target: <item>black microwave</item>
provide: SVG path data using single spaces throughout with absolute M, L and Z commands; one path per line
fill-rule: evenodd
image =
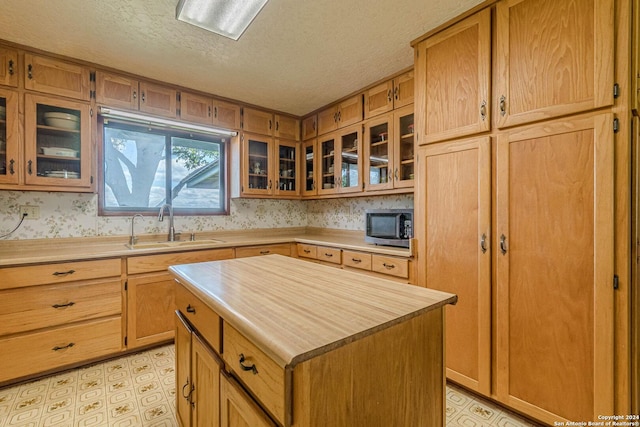
M 372 209 L 365 211 L 366 229 L 365 238 L 365 242 L 380 245 L 384 245 L 410 248 L 410 240 L 413 236 L 413 209 Z

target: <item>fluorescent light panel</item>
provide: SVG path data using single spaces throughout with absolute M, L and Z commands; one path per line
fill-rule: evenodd
M 196 132 L 213 135 L 231 137 L 237 135 L 237 132 L 229 130 L 218 128 L 187 123 L 174 120 L 153 117 L 133 112 L 115 109 L 107 107 L 100 107 L 99 114 L 107 118 L 138 123 L 153 126 L 164 127 L 183 131 Z
M 180 0 L 176 9 L 176 19 L 202 28 L 237 41 L 264 6 L 268 0 Z

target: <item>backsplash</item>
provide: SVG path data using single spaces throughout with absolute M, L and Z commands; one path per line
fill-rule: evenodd
M 229 216 L 175 216 L 176 231 L 193 232 L 271 228 L 301 227 L 305 226 L 351 230 L 364 230 L 364 210 L 368 208 L 413 208 L 413 195 L 395 195 L 390 196 L 332 199 L 308 201 L 292 200 L 248 199 L 232 199 L 230 203 L 231 211 Z M 44 192 L 0 191 L 0 236 L 10 231 L 19 223 L 19 205 L 40 206 L 40 218 L 36 220 L 25 220 L 17 231 L 5 239 L 29 239 L 128 235 L 130 231 L 130 217 L 102 217 L 97 214 L 98 198 L 97 194 Z M 156 216 L 147 216 L 136 220 L 136 234 L 165 232 L 168 224 L 159 222 Z

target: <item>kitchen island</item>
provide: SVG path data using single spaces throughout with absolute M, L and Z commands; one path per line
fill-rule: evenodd
M 242 419 L 249 425 L 316 426 L 444 426 L 444 305 L 456 303 L 455 295 L 403 284 L 277 255 L 257 257 L 171 266 L 169 270 L 177 280 L 176 301 L 178 312 L 176 338 L 178 417 L 182 425 L 235 425 L 233 420 Z

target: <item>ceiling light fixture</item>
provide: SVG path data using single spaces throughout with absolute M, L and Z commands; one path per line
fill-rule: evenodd
M 176 19 L 202 28 L 237 41 L 264 6 L 268 0 L 180 0 L 176 8 Z

